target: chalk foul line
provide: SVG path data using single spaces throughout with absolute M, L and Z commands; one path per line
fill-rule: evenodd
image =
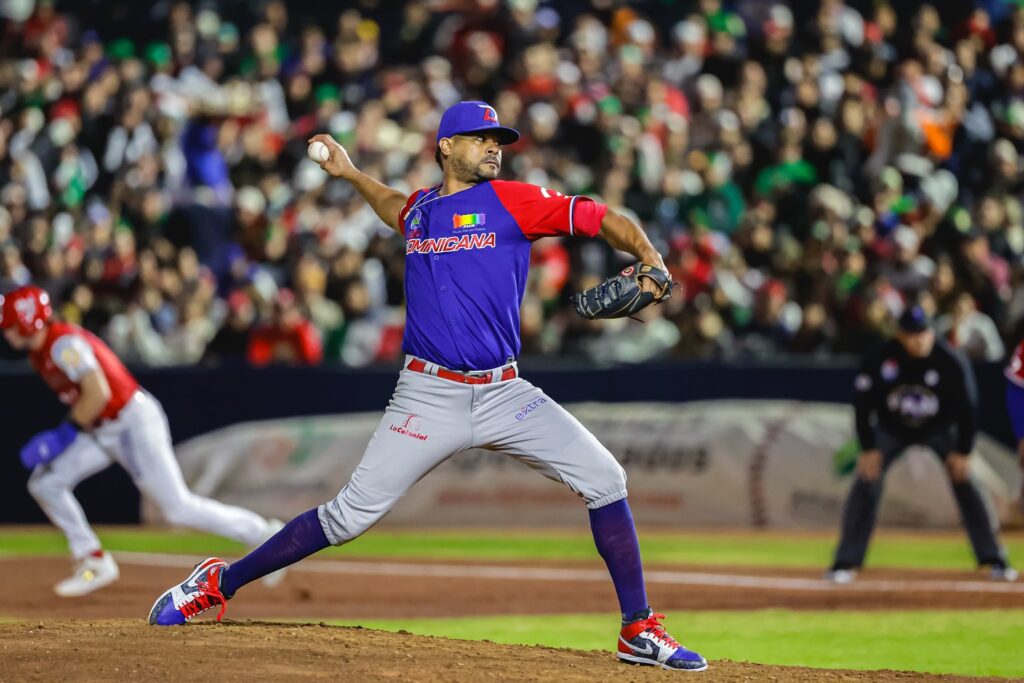
M 970 580 L 897 579 L 889 580 L 862 579 L 845 586 L 839 586 L 822 579 L 760 576 L 671 570 L 650 570 L 645 572 L 646 583 L 759 589 L 765 590 L 823 592 L 936 592 L 1024 594 L 1024 583 L 991 582 Z M 309 573 L 518 581 L 606 582 L 610 578 L 604 569 L 530 567 L 483 565 L 457 565 L 422 563 L 360 562 L 332 559 L 304 561 L 292 566 L 289 571 Z M 114 552 L 117 562 L 128 565 L 192 568 L 197 560 L 188 556 L 172 554 L 125 552 Z

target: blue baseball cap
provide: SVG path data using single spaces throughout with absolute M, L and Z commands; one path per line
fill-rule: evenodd
M 437 141 L 457 135 L 484 132 L 497 132 L 499 144 L 506 145 L 514 143 L 520 138 L 520 133 L 516 129 L 500 126 L 495 109 L 483 101 L 462 101 L 448 108 L 442 116 L 437 134 Z
M 902 331 L 913 334 L 922 332 L 931 328 L 932 324 L 931 318 L 923 308 L 919 305 L 915 304 L 905 309 L 898 322 L 899 327 Z

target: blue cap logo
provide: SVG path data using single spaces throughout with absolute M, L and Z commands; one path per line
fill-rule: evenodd
M 496 112 L 493 107 L 483 101 L 462 101 L 448 108 L 442 116 L 437 135 L 437 140 L 455 135 L 488 132 L 497 133 L 499 144 L 506 145 L 516 142 L 520 137 L 519 132 L 514 129 L 500 125 Z

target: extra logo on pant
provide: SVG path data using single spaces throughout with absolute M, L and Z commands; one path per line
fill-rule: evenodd
M 519 411 L 515 413 L 514 418 L 517 421 L 522 421 L 532 412 L 542 405 L 548 402 L 546 398 L 540 397 L 529 403 L 528 403 L 521 407 Z

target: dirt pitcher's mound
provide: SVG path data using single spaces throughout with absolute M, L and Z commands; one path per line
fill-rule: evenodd
M 151 627 L 138 620 L 48 621 L 0 624 L 0 681 L 186 680 L 200 678 L 220 681 L 353 680 L 390 679 L 408 681 L 547 680 L 572 681 L 618 680 L 629 681 L 666 680 L 679 673 L 620 664 L 610 652 L 568 650 L 465 641 L 322 625 L 271 624 L 260 622 L 206 623 L 174 628 Z M 716 661 L 703 676 L 706 681 L 817 681 L 821 680 L 880 681 L 982 680 L 885 671 L 843 672 Z

